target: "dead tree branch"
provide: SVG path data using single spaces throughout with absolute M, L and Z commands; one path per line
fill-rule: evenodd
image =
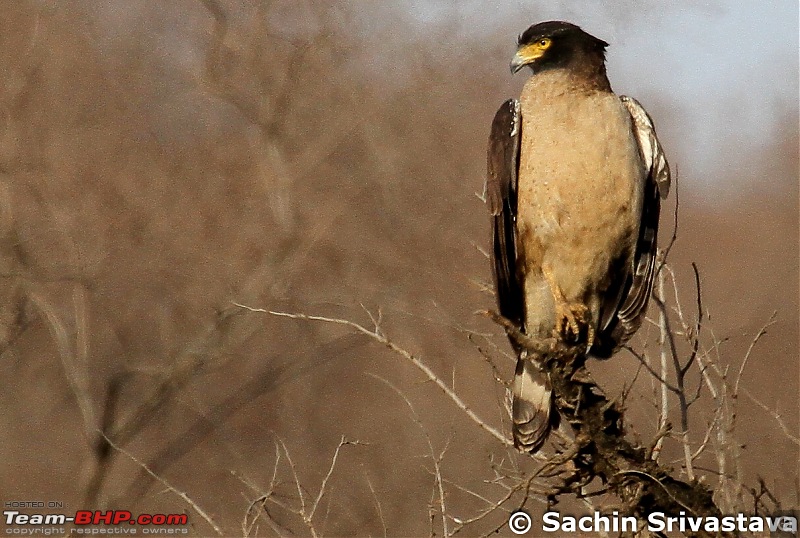
M 569 460 L 574 466 L 573 474 L 565 479 L 561 492 L 582 495 L 582 488 L 598 477 L 607 489 L 621 500 L 625 511 L 639 518 L 645 518 L 652 512 L 678 513 L 684 510 L 693 516 L 721 516 L 721 512 L 714 502 L 711 491 L 699 482 L 685 482 L 672 477 L 668 470 L 649 457 L 649 451 L 626 439 L 622 420 L 623 408 L 617 401 L 608 399 L 585 368 L 586 354 L 581 347 L 552 346 L 544 355 L 549 358 L 542 364 L 549 374 L 558 408 L 564 421 L 570 425 L 576 438 Z M 540 352 L 551 345 L 533 341 L 494 312 L 491 317 L 499 322 L 518 346 Z M 696 536 L 712 536 L 701 530 Z

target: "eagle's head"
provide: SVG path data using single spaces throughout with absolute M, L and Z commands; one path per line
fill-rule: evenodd
M 606 42 L 595 37 L 583 31 L 579 26 L 564 21 L 550 21 L 534 24 L 518 37 L 517 50 L 510 64 L 512 74 L 517 72 L 525 66 L 529 66 L 535 73 L 545 69 L 563 67 L 604 67 Z

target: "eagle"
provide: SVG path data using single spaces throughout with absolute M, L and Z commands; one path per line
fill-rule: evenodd
M 670 184 L 669 166 L 649 115 L 635 99 L 613 93 L 606 71 L 605 52 L 608 43 L 565 21 L 536 23 L 520 35 L 510 67 L 513 75 L 527 65 L 532 71 L 518 99 L 510 99 L 501 105 L 492 122 L 488 148 L 487 197 L 491 215 L 493 274 L 499 313 L 531 338 L 546 340 L 568 346 L 583 346 L 589 355 L 602 359 L 609 358 L 631 338 L 644 319 L 656 269 L 657 237 L 661 200 L 667 196 Z M 548 375 L 543 365 L 549 358 L 525 348 L 510 338 L 518 358 L 512 389 L 512 427 L 515 446 L 523 452 L 537 452 L 559 420 Z

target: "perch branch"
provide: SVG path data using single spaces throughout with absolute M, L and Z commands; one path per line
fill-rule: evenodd
M 682 509 L 694 516 L 722 516 L 713 500 L 712 492 L 699 482 L 685 482 L 672 477 L 665 468 L 648 456 L 650 451 L 627 440 L 623 426 L 621 405 L 607 398 L 585 368 L 586 353 L 582 346 L 551 348 L 543 355 L 546 359 L 542 366 L 549 374 L 557 407 L 575 434 L 576 442 L 571 460 L 575 467 L 574 473 L 566 482 L 562 491 L 580 494 L 580 487 L 599 477 L 610 492 L 620 498 L 627 512 L 642 518 L 655 511 L 678 514 Z M 517 345 L 537 352 L 544 348 L 540 342 L 531 342 L 531 338 L 523 334 L 508 321 L 493 312 L 490 317 L 497 319 Z M 713 536 L 701 530 L 694 535 L 700 537 Z

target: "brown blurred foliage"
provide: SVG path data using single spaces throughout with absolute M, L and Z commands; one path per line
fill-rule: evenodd
M 326 534 L 382 534 L 382 517 L 390 534 L 428 534 L 432 482 L 425 438 L 398 395 L 368 372 L 392 381 L 409 398 L 438 451 L 447 447 L 441 473 L 465 488 L 479 489 L 498 452 L 495 443 L 396 356 L 341 328 L 247 313 L 232 303 L 370 321 L 363 309 L 382 312 L 383 331 L 426 360 L 485 420 L 502 427 L 504 393 L 466 333 L 493 333 L 499 350 L 508 350 L 499 329 L 473 312 L 489 307 L 488 218 L 481 199 L 487 128 L 496 107 L 515 90 L 505 77 L 509 37 L 464 45 L 470 55 L 443 52 L 436 42 L 454 40 L 453 33 L 403 40 L 406 22 L 397 8 L 371 6 L 366 16 L 355 3 L 186 1 L 170 3 L 19 2 L 3 2 L 0 24 L 0 249 L 3 283 L 0 293 L 0 367 L 4 387 L 0 401 L 0 500 L 61 500 L 70 508 L 114 507 L 136 511 L 179 512 L 187 509 L 129 459 L 104 445 L 99 429 L 205 508 L 228 533 L 236 533 L 250 501 L 271 482 L 277 440 L 284 443 L 304 484 L 320 484 L 341 435 L 362 445 L 343 446 L 325 498 Z M 798 299 L 797 124 L 787 120 L 771 143 L 737 159 L 749 163 L 736 183 L 748 189 L 716 205 L 692 193 L 690 177 L 682 177 L 680 236 L 670 259 L 691 298 L 690 261 L 698 262 L 704 282 L 704 299 L 723 354 L 736 369 L 755 333 L 775 310 L 779 316 L 749 362 L 744 384 L 798 432 Z M 746 479 L 763 476 L 775 494 L 796 507 L 798 450 L 767 412 L 745 401 L 740 416 Z M 630 400 L 630 420 L 645 437 L 653 431 L 649 384 Z M 620 357 L 596 368 L 611 382 L 636 367 L 633 357 Z M 375 35 L 352 21 L 365 16 L 393 18 L 390 34 Z M 448 499 L 466 511 L 481 509 L 483 501 L 455 488 Z M 669 114 L 668 94 L 651 111 L 656 120 Z M 680 153 L 678 136 L 663 142 Z M 290 514 L 274 515 L 292 526 Z M 198 533 L 210 531 L 197 517 Z

